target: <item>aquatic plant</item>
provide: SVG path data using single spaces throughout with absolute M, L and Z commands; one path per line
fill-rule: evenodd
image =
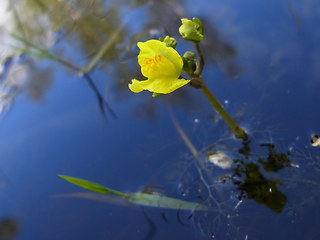
M 200 211 L 207 210 L 210 209 L 206 206 L 198 203 L 186 201 L 174 198 L 168 197 L 156 192 L 151 192 L 142 190 L 142 191 L 131 193 L 125 193 L 105 187 L 99 184 L 89 181 L 82 179 L 72 177 L 63 175 L 57 175 L 67 181 L 71 183 L 94 192 L 105 194 L 110 194 L 125 199 L 129 202 L 134 204 L 147 206 L 152 207 L 164 208 L 182 210 L 187 210 Z
M 138 93 L 144 90 L 147 90 L 153 93 L 153 97 L 158 97 L 162 94 L 168 94 L 188 84 L 191 86 L 200 90 L 210 103 L 214 109 L 224 120 L 228 125 L 236 138 L 239 138 L 245 141 L 248 140 L 248 135 L 229 115 L 225 110 L 221 103 L 216 99 L 203 80 L 201 75 L 204 65 L 204 59 L 199 44 L 199 42 L 203 40 L 203 26 L 201 21 L 195 17 L 191 20 L 183 18 L 179 31 L 183 38 L 188 41 L 194 43 L 198 54 L 198 60 L 196 59 L 196 55 L 194 52 L 188 51 L 181 57 L 175 49 L 176 44 L 176 40 L 168 36 L 166 38 L 157 40 L 151 40 L 144 42 L 138 42 L 137 45 L 140 49 L 140 52 L 138 56 L 138 62 L 141 67 L 141 74 L 149 79 L 144 81 L 139 81 L 136 79 L 132 79 L 132 83 L 128 85 L 131 91 Z M 190 78 L 187 81 L 181 74 Z

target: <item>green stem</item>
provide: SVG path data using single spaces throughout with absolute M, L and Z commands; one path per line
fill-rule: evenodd
M 202 82 L 200 90 L 201 90 L 204 95 L 210 103 L 214 109 L 224 120 L 228 125 L 236 138 L 239 138 L 245 141 L 248 140 L 248 136 L 244 130 L 233 120 L 225 110 L 221 103 L 217 100 L 205 84 L 201 77 Z
M 202 52 L 200 48 L 199 43 L 198 43 L 194 46 L 196 46 L 196 48 L 199 58 L 197 63 L 196 72 L 195 70 L 194 75 L 198 75 L 199 76 L 201 74 L 205 63 L 204 62 L 204 58 L 202 54 Z

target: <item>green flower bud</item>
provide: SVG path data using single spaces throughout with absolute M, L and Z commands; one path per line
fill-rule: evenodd
M 159 39 L 160 41 L 166 43 L 167 48 L 168 47 L 171 47 L 175 49 L 175 48 L 177 44 L 177 43 L 176 39 L 168 36 L 167 35 L 164 39 L 160 38 Z
M 183 62 L 183 71 L 189 75 L 192 75 L 196 69 L 196 55 L 195 53 L 191 51 L 186 51 L 182 58 Z
M 179 32 L 184 39 L 192 42 L 196 44 L 197 43 L 203 40 L 203 26 L 201 21 L 197 18 L 193 18 L 192 21 L 188 19 L 184 18 L 181 19 L 182 23 L 182 24 L 179 29 Z

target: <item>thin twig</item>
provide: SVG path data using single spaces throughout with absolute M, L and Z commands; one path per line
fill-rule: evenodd
M 12 34 L 12 36 L 30 47 L 37 51 L 28 50 L 30 51 L 26 50 L 24 51 L 27 52 L 31 54 L 40 56 L 42 55 L 46 57 L 46 58 L 54 61 L 70 69 L 75 71 L 81 75 L 89 84 L 89 85 L 97 97 L 100 109 L 104 117 L 106 117 L 105 108 L 109 111 L 108 112 L 113 116 L 111 117 L 117 118 L 116 114 L 109 105 L 106 101 L 105 99 L 99 91 L 92 79 L 89 75 L 88 73 L 82 73 L 82 69 L 68 61 L 65 60 L 50 53 L 46 50 L 40 48 L 36 46 L 27 40 L 21 37 L 14 34 Z
M 85 67 L 81 68 L 80 73 L 84 74 L 90 72 L 97 64 L 105 54 L 116 42 L 119 35 L 124 28 L 126 24 L 129 20 L 129 18 L 127 18 L 127 19 L 123 21 L 123 23 L 114 30 L 108 40 L 103 44 L 101 48 L 93 58 Z
M 90 74 L 85 73 L 83 76 L 87 81 L 92 89 L 95 93 L 98 99 L 99 106 L 101 111 L 104 116 L 106 116 L 104 109 L 104 105 L 109 112 L 114 118 L 117 118 L 117 116 L 116 114 L 109 105 L 106 101 L 102 96 L 94 83 L 92 79 L 89 75 Z

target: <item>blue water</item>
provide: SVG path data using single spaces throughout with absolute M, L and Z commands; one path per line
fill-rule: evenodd
M 6 26 L 0 21 L 3 37 L 1 41 L 0 58 L 3 69 L 0 86 L 2 111 L 0 123 L 0 239 L 11 229 L 3 221 L 9 218 L 16 230 L 11 239 L 247 239 L 318 239 L 320 183 L 319 147 L 312 147 L 309 140 L 312 134 L 320 135 L 318 106 L 320 85 L 320 52 L 318 23 L 320 19 L 319 2 L 315 0 L 301 2 L 293 0 L 281 1 L 211 1 L 207 0 L 191 1 L 104 1 L 94 0 L 89 3 L 78 1 L 69 6 L 68 1 L 45 3 L 40 9 L 35 0 L 25 4 L 16 0 L 6 12 L 10 15 L 16 11 L 24 27 L 22 32 L 16 17 L 9 17 Z M 181 55 L 194 46 L 180 39 L 178 32 L 181 17 L 198 17 L 204 22 L 205 39 L 201 44 L 206 63 L 203 73 L 204 80 L 232 117 L 249 132 L 249 155 L 239 153 L 242 143 L 233 138 L 226 125 L 213 110 L 200 91 L 187 86 L 167 96 L 152 98 L 149 92 L 134 94 L 126 87 L 132 78 L 142 78 L 136 59 L 138 51 L 135 43 L 169 33 L 178 40 L 177 50 Z M 120 202 L 98 201 L 60 195 L 87 191 L 59 179 L 58 173 L 90 180 L 123 192 L 137 192 L 151 185 L 167 196 L 203 203 L 213 207 L 209 212 L 182 211 L 136 206 L 123 206 Z M 225 150 L 232 159 L 244 161 L 243 168 L 249 163 L 256 164 L 264 178 L 278 180 L 277 188 L 287 199 L 279 212 L 245 195 L 239 203 L 239 186 L 228 181 L 224 184 L 215 182 L 223 174 L 234 175 L 233 169 L 223 170 L 206 162 L 206 150 L 212 143 L 216 143 L 211 150 Z M 105 55 L 89 74 L 100 93 L 115 113 L 115 118 L 106 107 L 103 115 L 96 96 L 85 77 L 57 62 L 39 58 L 29 53 L 22 56 L 8 44 L 19 45 L 18 41 L 5 33 L 13 32 L 22 37 L 25 31 L 30 41 L 79 67 L 85 66 L 123 23 L 123 28 Z M 292 165 L 273 172 L 267 171 L 259 161 L 268 159 L 268 148 L 259 144 L 274 144 L 276 153 L 287 154 Z M 173 116 L 197 150 L 205 168 L 199 165 L 175 127 Z M 41 21 L 31 21 L 31 16 L 43 17 Z M 239 179 L 244 181 L 245 173 Z

